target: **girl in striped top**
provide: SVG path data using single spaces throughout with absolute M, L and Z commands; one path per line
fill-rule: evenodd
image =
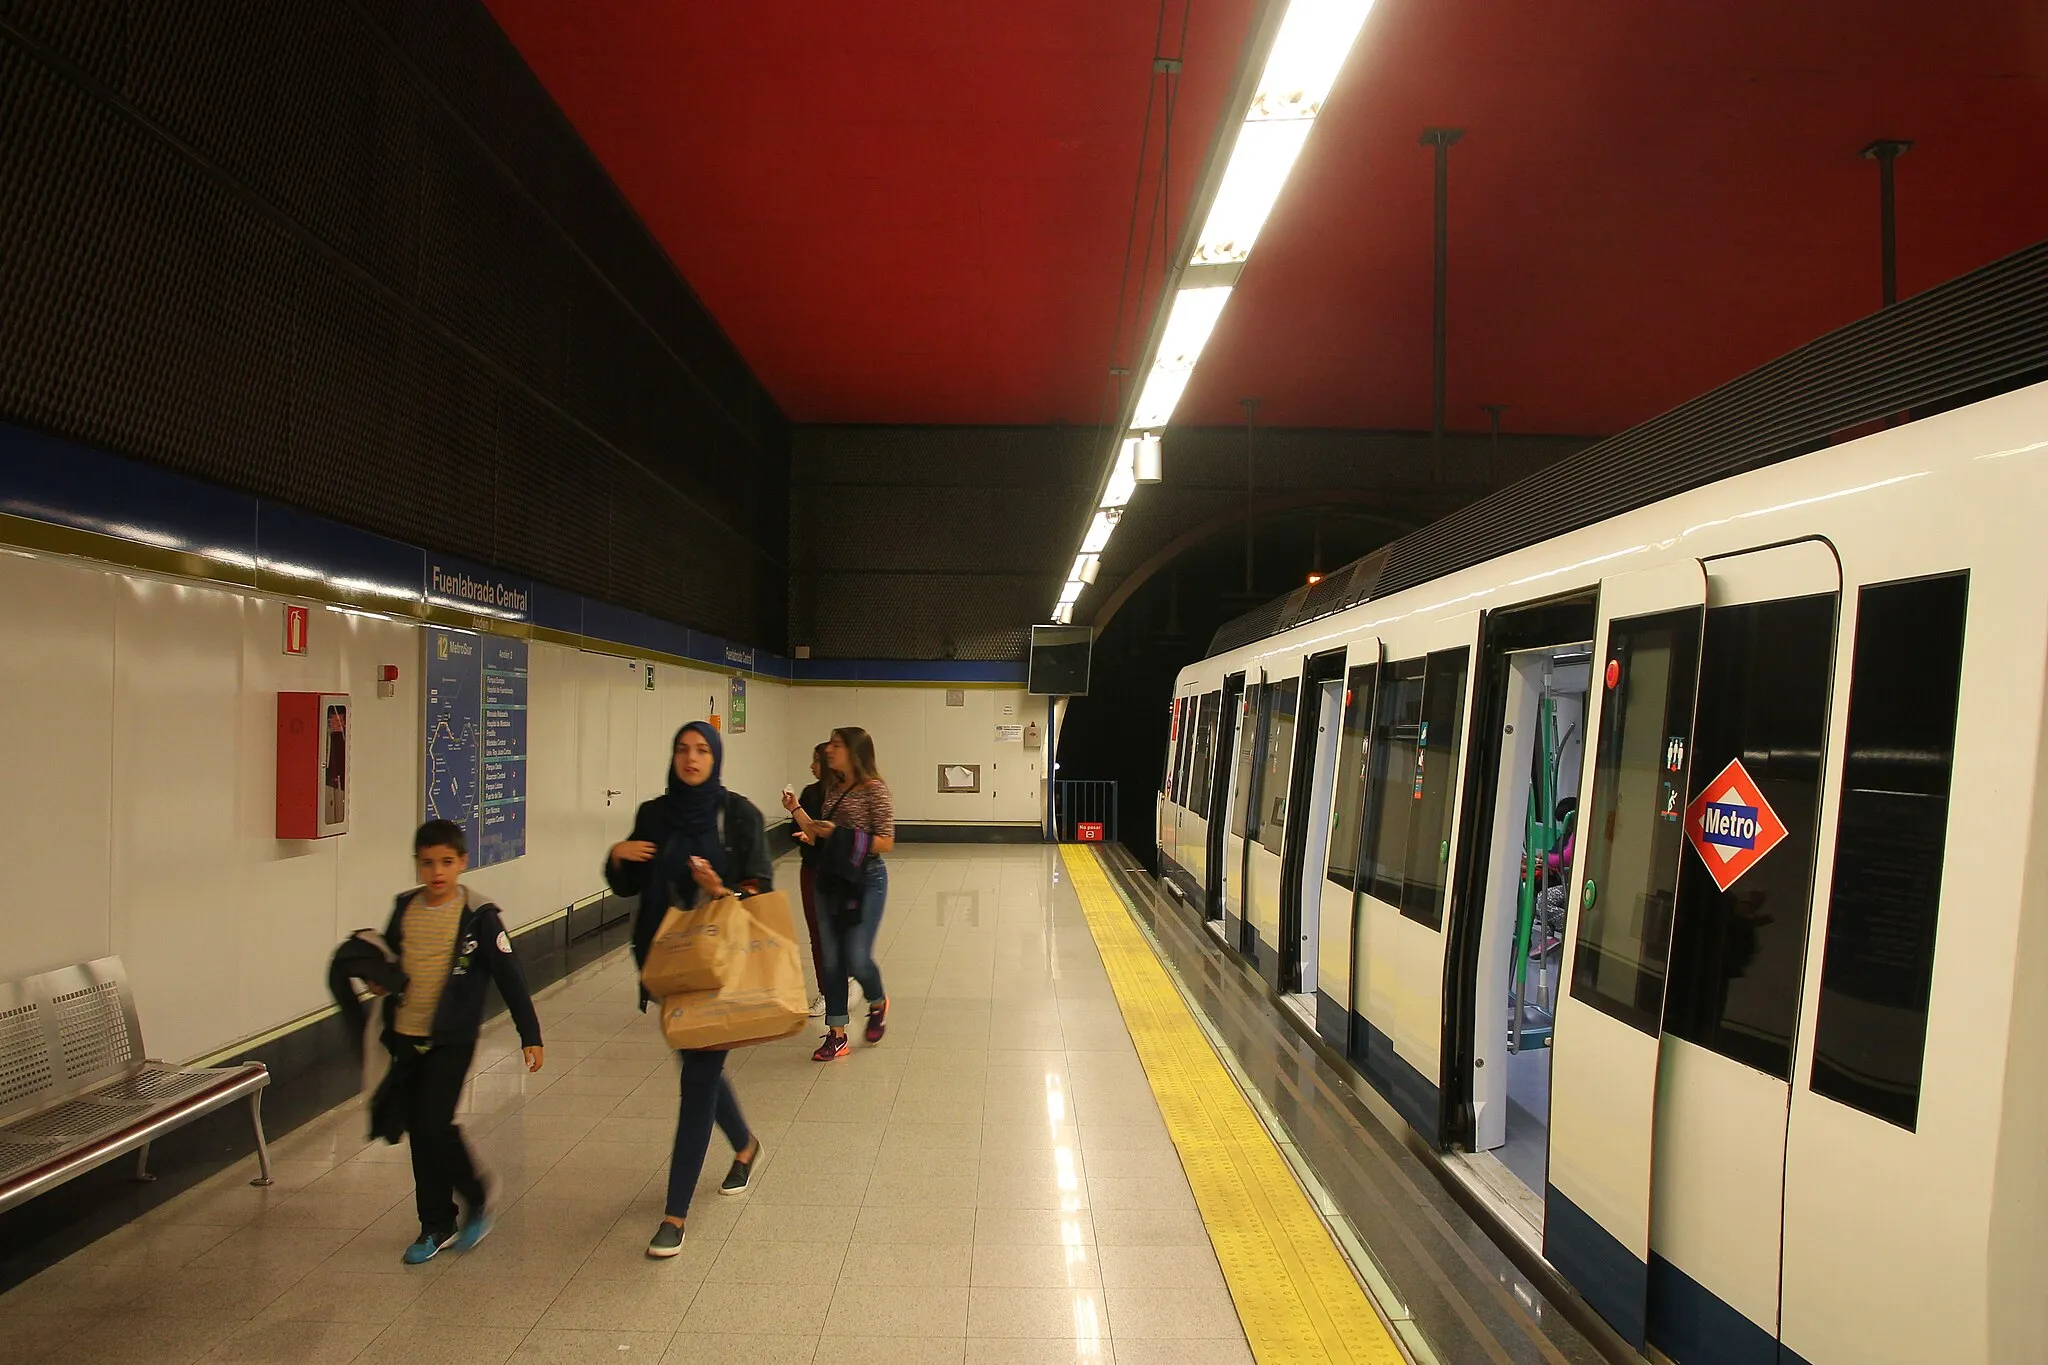
M 895 844 L 895 823 L 890 792 L 878 773 L 872 737 L 858 726 L 834 729 L 824 752 L 830 777 L 818 819 L 812 819 L 798 806 L 790 812 L 798 827 L 798 838 L 816 847 L 827 843 L 836 829 L 850 829 L 870 836 L 870 853 L 857 875 L 858 902 L 842 901 L 853 913 L 820 907 L 821 952 L 824 970 L 820 985 L 825 997 L 828 1030 L 813 1060 L 832 1061 L 848 1054 L 849 978 L 859 981 L 867 1001 L 866 1040 L 878 1044 L 886 1033 L 888 1001 L 872 951 L 886 903 L 888 880 L 883 857 Z

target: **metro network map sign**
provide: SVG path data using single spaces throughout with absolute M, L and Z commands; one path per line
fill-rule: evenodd
M 1787 831 L 1738 759 L 1731 761 L 1705 788 L 1686 811 L 1684 825 L 1687 838 L 1721 891 L 1727 891 L 1786 837 Z

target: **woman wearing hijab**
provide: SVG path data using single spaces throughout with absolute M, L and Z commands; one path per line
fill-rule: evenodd
M 690 722 L 675 735 L 664 795 L 640 805 L 630 837 L 612 847 L 605 866 L 606 880 L 615 894 L 640 896 L 632 934 L 636 961 L 642 963 L 665 915 L 672 904 L 696 909 L 727 895 L 748 896 L 771 888 L 772 872 L 762 815 L 750 801 L 722 784 L 722 739 L 717 729 L 705 722 Z M 649 1258 L 671 1258 L 681 1251 L 690 1200 L 706 1156 L 714 1121 L 731 1143 L 736 1157 L 720 1189 L 723 1195 L 745 1194 L 760 1160 L 761 1143 L 747 1125 L 724 1073 L 726 1050 L 680 1051 L 680 1094 L 665 1213 L 646 1251 Z M 642 989 L 642 1011 L 650 999 Z

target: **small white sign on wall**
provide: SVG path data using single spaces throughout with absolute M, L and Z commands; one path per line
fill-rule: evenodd
M 1024 727 L 1020 724 L 997 724 L 995 728 L 995 743 L 1021 743 L 1023 739 L 1023 733 Z

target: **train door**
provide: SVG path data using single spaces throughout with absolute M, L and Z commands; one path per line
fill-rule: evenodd
M 1648 1291 L 1652 1146 L 1660 1032 L 1682 832 L 1681 822 L 1706 601 L 1706 573 L 1696 560 L 1603 580 L 1600 595 L 1591 723 L 1595 739 L 1590 800 L 1582 814 L 1574 880 L 1578 910 L 1562 965 L 1569 987 L 1557 1010 L 1552 1061 L 1550 1146 L 1544 1206 L 1544 1254 L 1627 1341 L 1644 1350 Z
M 1294 818 L 1289 803 L 1302 678 L 1296 676 L 1268 682 L 1261 688 L 1259 732 L 1253 758 L 1256 772 L 1253 812 L 1255 823 L 1246 843 L 1247 905 L 1241 951 L 1260 971 L 1266 981 L 1277 989 L 1283 866 L 1286 833 Z
M 1841 575 L 1830 546 L 1812 541 L 1604 582 L 1593 725 L 1598 737 L 1579 863 L 1577 914 L 1558 1019 L 1545 1253 L 1622 1335 L 1681 1364 L 1777 1362 L 1789 1084 L 1808 936 Z
M 1313 657 L 1305 665 L 1300 694 L 1287 808 L 1295 815 L 1286 822 L 1283 844 L 1278 926 L 1275 939 L 1277 987 L 1313 1019 L 1322 904 L 1321 889 L 1326 862 L 1334 786 L 1336 741 L 1341 723 L 1345 654 L 1340 650 Z
M 1212 773 L 1217 766 L 1216 738 L 1219 722 L 1220 691 L 1212 691 L 1189 698 L 1191 736 L 1179 844 L 1185 892 L 1199 902 L 1206 900 L 1209 881 L 1213 783 Z
M 1777 1365 L 1786 1157 L 1792 1065 L 1806 966 L 1840 591 L 1839 564 L 1826 542 L 1809 542 L 1706 561 L 1708 597 L 1681 852 L 1658 1069 L 1653 1139 L 1647 1339 L 1678 1365 Z
M 1245 675 L 1241 673 L 1226 676 L 1219 700 L 1213 771 L 1208 777 L 1206 896 L 1203 910 L 1204 920 L 1220 920 L 1225 913 L 1225 845 L 1232 784 L 1236 769 Z
M 1520 1219 L 1531 1241 L 1540 1235 L 1548 1141 L 1550 1034 L 1561 977 L 1562 938 L 1585 740 L 1584 712 L 1597 614 L 1596 596 L 1591 592 L 1487 613 L 1474 677 L 1472 758 L 1468 764 L 1446 993 L 1444 1027 L 1450 1141 L 1466 1150 L 1457 1168 Z
M 1379 641 L 1370 638 L 1353 642 L 1348 652 L 1350 666 L 1344 680 L 1341 718 L 1334 754 L 1334 788 L 1330 805 L 1324 874 L 1312 893 L 1320 898 L 1319 937 L 1312 980 L 1318 1034 L 1333 1047 L 1349 1052 L 1353 1020 L 1356 1010 L 1353 943 L 1367 776 L 1370 762 L 1369 739 L 1380 660 Z
M 1470 672 L 1480 618 L 1477 612 L 1405 626 L 1402 645 L 1382 642 L 1390 656 L 1377 670 L 1366 742 L 1365 794 L 1356 869 L 1351 971 L 1352 1009 L 1348 1055 L 1364 1079 L 1382 1094 L 1427 1141 L 1445 1141 L 1442 987 L 1447 960 L 1446 921 L 1455 885 L 1452 854 L 1459 834 Z
M 1175 845 L 1175 824 L 1174 789 L 1184 700 L 1175 696 L 1169 706 L 1169 728 L 1162 765 L 1161 783 L 1155 805 L 1155 841 L 1160 861 L 1159 873 L 1163 877 L 1171 877 L 1174 863 Z
M 1236 751 L 1224 861 L 1226 873 L 1223 919 L 1225 943 L 1241 949 L 1249 899 L 1247 892 L 1248 847 L 1257 829 L 1253 808 L 1256 779 L 1254 756 L 1256 748 L 1263 672 L 1254 680 L 1247 680 L 1239 702 Z

